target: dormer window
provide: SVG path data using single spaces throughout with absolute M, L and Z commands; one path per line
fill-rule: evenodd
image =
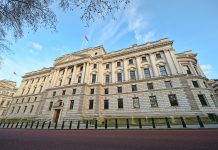
M 161 54 L 159 53 L 156 54 L 156 58 L 157 60 L 161 59 Z

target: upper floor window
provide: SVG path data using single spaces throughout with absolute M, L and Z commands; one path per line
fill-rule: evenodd
M 121 66 L 121 62 L 119 60 L 117 63 L 117 67 L 120 67 Z
M 14 106 L 11 111 L 11 113 L 13 113 L 15 108 Z
M 63 90 L 62 93 L 62 95 L 65 95 L 66 94 L 66 90 Z
M 151 107 L 158 107 L 157 99 L 156 96 L 149 96 Z
M 161 54 L 159 53 L 156 54 L 156 58 L 157 60 L 161 59 Z
M 70 105 L 69 109 L 72 110 L 74 105 L 74 100 L 72 100 L 70 101 Z
M 153 84 L 154 83 L 147 83 L 147 86 L 149 90 L 152 89 L 154 89 Z
M 142 56 L 142 58 L 141 56 L 142 62 L 147 62 L 147 60 L 146 56 Z
M 199 88 L 199 85 L 197 81 L 192 81 L 193 85 L 195 88 Z
M 106 69 L 109 69 L 110 65 L 111 64 L 106 64 Z
M 130 86 L 132 87 L 132 91 L 137 91 L 137 86 L 135 85 Z
M 19 106 L 17 112 L 18 113 L 19 113 L 21 106 Z
M 30 113 L 32 113 L 34 106 L 35 105 L 32 105 L 30 111 Z
M 93 109 L 94 101 L 95 100 L 89 100 L 89 109 Z
M 167 72 L 165 66 L 161 66 L 159 67 L 160 71 L 160 75 L 163 76 L 167 75 Z
M 81 76 L 78 76 L 78 83 L 81 83 Z
M 104 100 L 104 109 L 109 109 L 109 100 Z
M 80 71 L 84 70 L 83 69 L 83 66 L 80 66 Z
M 203 107 L 204 106 L 208 106 L 208 103 L 205 96 L 206 95 L 200 94 L 199 93 L 198 97 Z
M 72 84 L 71 83 L 71 78 L 68 78 L 68 85 Z
M 93 68 L 96 69 L 97 68 L 97 64 L 93 64 Z
M 177 98 L 175 94 L 171 94 L 169 95 L 168 95 L 171 106 L 178 106 L 178 103 Z
M 35 97 L 34 100 L 35 102 L 37 99 L 37 97 Z
M 90 94 L 94 94 L 94 89 L 93 87 L 90 91 Z
M 117 73 L 117 81 L 120 82 L 122 81 L 122 73 Z
M 122 93 L 122 87 L 117 87 L 117 91 L 118 93 Z
M 123 100 L 124 99 L 120 98 L 118 100 L 118 109 L 124 108 L 123 107 Z
M 47 110 L 51 111 L 53 104 L 53 102 L 50 102 L 49 109 Z
M 129 64 L 133 64 L 133 59 L 129 59 Z
M 183 67 L 186 73 L 188 74 L 192 74 L 190 69 L 188 65 L 184 65 Z
M 110 75 L 106 75 L 105 78 L 105 82 L 108 83 L 110 82 Z
M 132 80 L 136 80 L 136 78 L 135 71 L 130 71 L 130 79 Z
M 133 100 L 133 108 L 140 108 L 139 98 L 138 97 L 134 97 L 132 98 Z
M 92 83 L 95 83 L 96 81 L 96 74 L 93 74 L 92 77 Z
M 150 78 L 151 77 L 149 68 L 145 68 L 144 70 L 144 74 L 145 78 Z
M 72 94 L 75 95 L 76 93 L 76 89 L 73 89 L 73 90 Z
M 104 92 L 105 94 L 109 94 L 109 89 L 107 88 L 103 89 L 106 90 Z
M 164 81 L 166 89 L 167 88 L 172 88 L 172 86 L 171 81 Z

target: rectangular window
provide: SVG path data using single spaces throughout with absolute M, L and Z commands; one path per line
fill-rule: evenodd
M 136 78 L 135 71 L 130 71 L 130 79 L 132 80 L 136 80 Z
M 131 88 L 132 86 L 132 91 L 137 91 L 137 85 L 132 85 Z
M 94 100 L 89 100 L 89 109 L 93 109 L 93 106 Z
M 147 62 L 146 56 L 142 56 L 141 59 L 142 57 L 142 62 Z
M 13 113 L 15 108 L 16 107 L 13 107 L 11 113 Z
M 96 69 L 97 68 L 97 64 L 93 64 L 93 69 Z
M 154 83 L 147 83 L 147 86 L 149 90 L 154 89 L 153 84 Z
M 106 91 L 104 92 L 105 94 L 109 94 L 109 89 L 107 88 L 103 89 Z
M 117 67 L 120 67 L 121 66 L 121 62 L 117 62 Z
M 203 107 L 204 106 L 208 106 L 208 105 L 205 95 L 201 94 L 199 94 L 198 97 Z
M 110 82 L 110 75 L 106 75 L 105 78 L 105 82 L 108 83 Z
M 199 85 L 197 81 L 192 81 L 193 85 L 195 88 L 199 88 Z
M 76 89 L 73 89 L 73 90 L 72 94 L 75 95 L 76 93 Z
M 145 78 L 150 78 L 151 77 L 149 68 L 145 68 L 144 70 L 144 74 Z
M 129 64 L 133 64 L 133 59 L 129 59 Z
M 90 91 L 90 94 L 94 94 L 94 89 L 93 87 Z
M 167 72 L 165 66 L 161 66 L 159 67 L 160 71 L 160 75 L 162 76 L 166 76 L 167 74 Z
M 53 102 L 50 102 L 49 109 L 47 110 L 51 111 L 53 104 Z
M 95 83 L 96 81 L 96 74 L 93 74 L 92 77 L 92 83 Z
M 18 100 L 17 98 L 16 103 L 18 103 L 19 99 Z
M 188 65 L 184 65 L 183 68 L 187 74 L 192 74 L 190 69 Z
M 35 97 L 34 100 L 35 102 L 37 99 L 37 97 Z
M 172 86 L 171 81 L 164 81 L 166 89 L 167 88 L 172 88 Z
M 71 78 L 69 78 L 68 81 L 68 85 L 72 84 L 71 83 Z
M 24 109 L 23 113 L 25 113 L 27 108 L 27 106 L 25 106 Z
M 156 54 L 156 58 L 157 60 L 161 59 L 161 54 L 159 53 Z
M 30 111 L 30 113 L 32 113 L 34 106 L 35 105 L 32 105 Z
M 122 82 L 122 73 L 117 73 L 117 80 L 118 82 Z
M 78 83 L 81 83 L 81 76 L 78 76 Z
M 62 79 L 60 79 L 59 84 L 60 87 L 62 84 Z
M 140 108 L 139 98 L 138 97 L 134 97 L 132 98 L 133 100 L 133 108 Z
M 68 109 L 72 110 L 74 105 L 74 100 L 71 100 L 70 103 L 70 108 Z
M 111 64 L 106 64 L 106 69 L 109 69 L 110 65 Z
M 104 100 L 104 109 L 109 109 L 109 100 Z
M 66 94 L 66 90 L 63 90 L 62 93 L 62 95 L 65 95 Z
M 175 94 L 171 94 L 169 95 L 168 95 L 171 106 L 178 106 L 178 103 L 177 98 Z
M 122 87 L 117 87 L 117 91 L 118 93 L 122 93 Z
M 124 99 L 120 98 L 118 100 L 118 109 L 122 109 L 123 107 L 123 100 Z
M 56 96 L 56 91 L 53 92 L 53 97 Z
M 83 69 L 83 66 L 80 66 L 80 71 L 84 70 Z
M 18 113 L 19 113 L 21 106 L 19 106 L 17 112 Z
M 156 96 L 149 96 L 151 107 L 158 107 L 158 105 L 157 101 Z

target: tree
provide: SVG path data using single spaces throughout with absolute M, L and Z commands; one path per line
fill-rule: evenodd
M 7 32 L 11 32 L 14 36 L 15 40 L 22 37 L 24 33 L 23 32 L 24 27 L 27 27 L 36 32 L 40 27 L 49 28 L 54 31 L 56 30 L 57 19 L 55 14 L 50 7 L 54 2 L 54 0 L 0 0 L 0 56 L 3 51 L 8 51 L 9 49 L 6 38 Z M 94 21 L 98 18 L 104 18 L 110 15 L 114 18 L 114 13 L 127 5 L 131 0 L 59 0 L 58 3 L 60 8 L 64 11 L 72 11 L 79 8 L 82 12 L 81 19 L 87 27 L 90 23 L 90 21 Z

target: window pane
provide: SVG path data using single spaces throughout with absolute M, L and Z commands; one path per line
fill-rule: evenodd
M 154 83 L 147 83 L 147 86 L 149 90 L 152 89 L 154 89 L 153 84 Z
M 168 74 L 167 73 L 165 67 L 166 66 L 161 66 L 159 67 L 160 71 L 160 75 L 164 76 Z
M 150 78 L 151 77 L 150 73 L 149 68 L 145 68 L 144 70 L 144 74 L 145 78 Z
M 178 104 L 177 99 L 175 94 L 170 94 L 172 95 L 168 95 L 170 102 L 171 106 L 178 106 Z
M 130 78 L 131 80 L 135 80 L 136 79 L 135 72 L 136 71 L 130 71 Z
M 199 88 L 199 85 L 197 81 L 192 81 L 193 85 L 195 88 Z
M 172 86 L 171 81 L 165 81 L 165 84 L 166 88 L 172 88 Z
M 70 110 L 72 110 L 74 105 L 74 100 L 71 100 L 70 103 Z
M 122 87 L 117 87 L 118 93 L 122 93 Z
M 157 101 L 156 96 L 149 96 L 151 107 L 158 107 L 158 105 Z
M 109 109 L 109 101 L 108 100 L 104 100 L 104 109 Z
M 208 106 L 205 95 L 201 94 L 199 94 L 198 97 L 203 107 L 204 106 Z
M 122 81 L 122 73 L 117 73 L 117 81 Z
M 109 83 L 110 79 L 110 76 L 108 75 L 106 75 L 105 82 L 108 83 Z
M 118 99 L 118 108 L 123 108 L 123 99 Z
M 132 91 L 137 91 L 137 86 L 136 85 L 132 85 Z
M 96 81 L 96 74 L 93 74 L 92 77 L 92 83 L 95 83 Z
M 133 100 L 133 108 L 140 108 L 139 99 L 138 97 L 134 97 Z
M 93 109 L 93 100 L 89 100 L 89 109 Z

